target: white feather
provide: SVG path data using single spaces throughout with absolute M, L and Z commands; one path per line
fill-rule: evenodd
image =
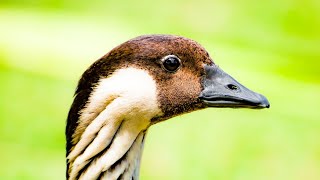
M 124 122 L 120 128 L 119 132 L 117 133 L 111 146 L 106 152 L 106 153 L 99 158 L 94 160 L 87 169 L 87 170 L 80 178 L 81 180 L 92 179 L 97 179 L 101 173 L 102 172 L 106 171 L 118 160 L 125 155 L 125 154 L 129 149 L 130 148 L 140 132 L 148 127 L 149 123 L 147 122 L 150 120 L 139 120 L 138 122 L 130 120 Z
M 87 169 L 80 177 L 80 179 L 96 179 L 103 171 L 108 171 L 110 167 L 126 153 L 135 141 L 140 132 L 145 131 L 150 125 L 151 118 L 162 114 L 157 98 L 156 84 L 152 77 L 145 70 L 134 68 L 119 69 L 109 77 L 100 79 L 90 96 L 89 100 L 85 107 L 81 112 L 79 119 L 79 124 L 75 131 L 74 142 L 77 142 L 68 157 L 70 164 L 70 179 L 76 179 L 82 168 L 93 158 Z M 133 164 L 139 164 L 132 161 L 128 162 L 128 167 L 135 169 Z M 105 153 L 99 157 L 94 157 L 99 153 L 106 149 Z M 130 153 L 141 153 L 138 149 Z M 83 131 L 83 134 L 76 133 Z M 105 148 L 110 145 L 108 149 Z
M 107 180 L 116 179 L 122 174 L 123 174 L 125 170 L 126 172 L 123 177 L 127 174 L 132 176 L 133 173 L 130 173 L 127 169 L 131 167 L 136 165 L 137 159 L 140 159 L 141 152 L 142 150 L 142 146 L 141 146 L 144 135 L 144 132 L 141 132 L 138 136 L 134 142 L 134 143 L 130 149 L 127 153 L 125 159 L 123 159 L 121 163 L 112 170 L 108 170 L 105 174 L 106 174 L 105 179 Z
M 125 173 L 123 175 L 123 179 L 130 179 L 134 174 L 135 169 L 139 169 L 139 165 L 138 165 L 140 162 L 141 154 L 143 146 L 142 143 L 143 143 L 144 133 L 140 133 L 140 134 L 137 138 L 129 153 L 127 158 L 130 163 L 129 163 Z

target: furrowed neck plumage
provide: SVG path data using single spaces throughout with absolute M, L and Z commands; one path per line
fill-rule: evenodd
M 125 68 L 115 71 L 110 77 L 102 78 L 96 84 L 90 94 L 87 102 L 79 113 L 78 125 L 75 129 L 71 139 L 73 145 L 70 149 L 67 159 L 68 163 L 68 171 L 69 179 L 116 179 L 120 177 L 124 179 L 138 178 L 139 167 L 143 144 L 146 131 L 151 124 L 151 119 L 162 114 L 157 99 L 157 95 L 156 84 L 152 77 L 144 70 L 130 67 L 132 68 Z
M 223 71 L 214 63 L 206 50 L 195 41 L 182 37 L 170 35 L 145 35 L 130 40 L 118 46 L 94 63 L 85 71 L 80 80 L 75 94 L 75 98 L 69 112 L 66 129 L 67 149 L 67 179 L 88 179 L 92 180 L 99 179 L 138 179 L 140 162 L 144 139 L 149 126 L 181 114 L 209 107 L 254 108 L 262 109 L 271 107 L 268 100 L 262 95 L 249 90 Z

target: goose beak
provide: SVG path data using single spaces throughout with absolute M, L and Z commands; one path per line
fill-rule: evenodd
M 207 66 L 206 64 L 205 69 L 206 74 L 202 82 L 203 90 L 200 94 L 199 98 L 206 106 L 211 107 L 220 107 L 243 108 L 252 108 L 256 109 L 269 108 L 270 105 L 267 99 L 262 95 L 252 91 L 242 85 L 233 78 L 218 67 L 216 66 Z

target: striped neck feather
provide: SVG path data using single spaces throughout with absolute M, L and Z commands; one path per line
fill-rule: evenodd
M 87 103 L 80 113 L 78 124 L 72 137 L 72 144 L 74 144 L 67 158 L 69 164 L 68 172 L 70 180 L 77 179 L 138 179 L 139 173 L 139 168 L 144 139 L 147 128 L 151 125 L 150 120 L 154 117 L 162 114 L 157 101 L 157 97 L 156 84 L 152 77 L 144 70 L 133 68 L 119 69 L 109 77 L 100 79 L 90 95 Z

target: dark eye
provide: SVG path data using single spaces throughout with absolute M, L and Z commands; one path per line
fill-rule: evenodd
M 166 70 L 170 72 L 174 72 L 180 67 L 181 63 L 179 58 L 173 55 L 169 55 L 165 57 L 162 60 L 162 67 Z

